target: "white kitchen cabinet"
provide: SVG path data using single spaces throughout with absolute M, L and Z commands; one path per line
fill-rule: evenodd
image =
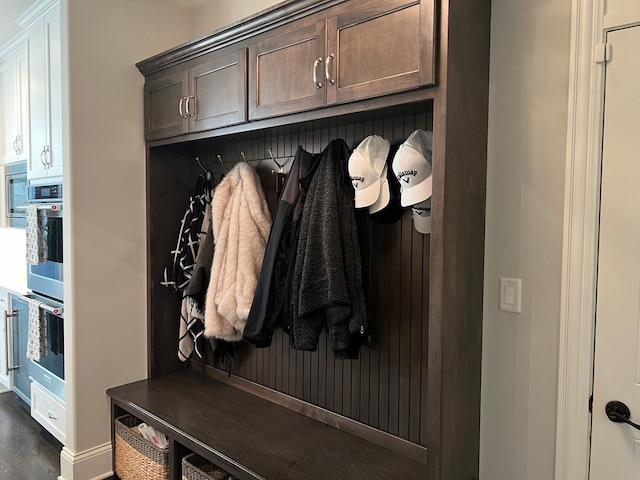
M 0 114 L 1 150 L 0 163 L 7 164 L 29 159 L 29 155 L 28 90 L 28 71 L 25 44 L 21 41 L 14 46 L 7 55 L 3 55 L 0 59 Z
M 40 385 L 34 381 L 31 385 L 31 415 L 57 439 L 64 444 L 66 441 L 66 405 Z
M 31 154 L 29 159 L 27 176 L 29 181 L 44 179 L 50 177 L 58 177 L 62 175 L 62 85 L 60 4 L 55 4 L 40 17 L 31 23 L 25 32 L 29 73 L 28 77 L 29 93 L 30 146 Z

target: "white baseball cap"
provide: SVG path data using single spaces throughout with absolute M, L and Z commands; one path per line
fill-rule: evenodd
M 386 164 L 382 174 L 381 180 L 380 193 L 377 201 L 373 205 L 369 206 L 369 213 L 372 214 L 379 212 L 385 208 L 386 208 L 389 203 L 391 198 L 390 191 L 389 183 L 387 178 L 388 168 Z
M 349 159 L 348 165 L 349 173 L 355 192 L 355 208 L 361 208 L 368 207 L 376 204 L 380 196 L 382 187 L 382 179 L 386 177 L 386 161 L 390 147 L 390 143 L 382 137 L 376 135 L 372 135 L 364 139 L 352 153 Z
M 412 206 L 412 214 L 414 226 L 417 231 L 422 234 L 431 234 L 431 198 Z
M 431 197 L 432 191 L 432 131 L 415 130 L 399 148 L 394 157 L 392 167 L 395 175 L 401 186 L 401 204 L 404 208 L 422 202 Z

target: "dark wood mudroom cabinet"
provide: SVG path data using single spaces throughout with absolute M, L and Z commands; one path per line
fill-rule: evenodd
M 434 83 L 434 28 L 433 1 L 384 0 L 361 2 L 311 24 L 306 19 L 280 28 L 276 35 L 270 35 L 249 47 L 249 120 L 258 119 L 389 94 Z
M 145 112 L 145 133 L 147 140 L 169 137 L 189 132 L 196 132 L 239 123 L 246 120 L 246 49 L 229 49 L 229 51 L 205 55 L 189 68 L 177 67 L 152 76 L 146 80 L 144 90 Z
M 489 53 L 490 0 L 440 0 L 289 0 L 237 23 L 138 63 L 145 78 L 148 239 L 148 380 L 110 389 L 114 417 L 127 412 L 167 433 L 170 440 L 170 479 L 180 479 L 180 458 L 193 451 L 242 479 L 386 479 L 469 480 L 478 479 L 482 310 Z M 317 154 L 333 139 L 342 138 L 353 149 L 368 135 L 378 134 L 398 146 L 417 128 L 433 130 L 432 233 L 422 236 L 413 227 L 410 209 L 394 224 L 369 223 L 362 246 L 369 260 L 363 267 L 372 340 L 356 360 L 336 360 L 324 335 L 315 353 L 291 350 L 287 335 L 278 329 L 268 349 L 239 342 L 232 363 L 216 360 L 210 349 L 182 364 L 177 357 L 179 298 L 160 284 L 189 195 L 201 170 L 196 158 L 218 178 L 237 162 L 246 159 L 258 170 L 272 213 L 278 201 L 270 152 L 288 169 L 298 146 Z M 222 58 L 232 73 L 207 62 Z M 188 120 L 191 113 L 203 121 Z

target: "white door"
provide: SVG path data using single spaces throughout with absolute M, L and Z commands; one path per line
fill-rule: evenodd
M 614 423 L 606 417 L 605 408 L 608 402 L 616 400 L 628 405 L 631 422 L 640 423 L 640 26 L 616 31 L 608 34 L 607 43 L 611 44 L 612 55 L 606 69 L 600 230 L 595 341 L 594 380 L 590 480 L 640 480 L 640 430 L 624 423 Z

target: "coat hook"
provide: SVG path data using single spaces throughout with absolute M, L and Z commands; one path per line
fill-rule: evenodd
M 205 174 L 205 178 L 208 180 L 211 179 L 211 172 L 205 168 L 201 162 L 199 157 L 196 157 L 195 159 L 199 166 Z
M 240 152 L 241 157 L 243 158 L 244 162 L 248 162 L 246 156 L 245 157 L 245 152 Z
M 199 157 L 194 158 L 202 170 L 206 173 L 207 173 L 207 171 L 201 162 Z
M 275 158 L 272 152 L 272 150 L 273 149 L 269 148 L 267 150 L 272 161 L 277 165 L 279 169 L 279 173 L 284 173 L 284 166 L 286 163 L 286 161 L 282 164 L 279 163 Z
M 220 164 L 223 165 L 224 165 L 224 163 L 220 154 L 217 154 L 216 156 L 219 161 Z

